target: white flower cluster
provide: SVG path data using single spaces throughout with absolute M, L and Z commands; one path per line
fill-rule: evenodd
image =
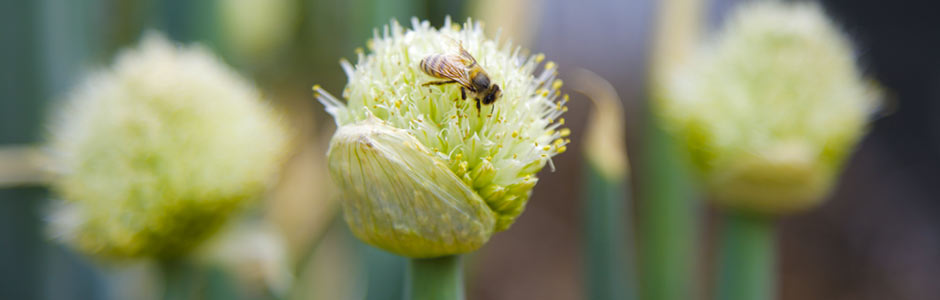
M 714 198 L 721 203 L 742 209 L 773 213 L 804 209 L 818 203 L 829 190 L 844 160 L 864 133 L 869 119 L 878 104 L 878 93 L 865 81 L 856 65 L 850 43 L 814 3 L 787 4 L 771 1 L 762 1 L 744 5 L 735 11 L 715 41 L 690 61 L 690 65 L 678 70 L 658 106 L 669 126 L 684 139 L 697 166 Z
M 374 221 L 365 216 L 375 216 L 366 202 L 384 206 L 399 201 L 401 207 L 414 206 L 411 189 L 428 190 L 417 186 L 428 186 L 421 181 L 450 182 L 452 178 L 485 202 L 488 211 L 480 217 L 488 219 L 479 230 L 487 239 L 492 232 L 507 229 L 522 211 L 537 180 L 535 176 L 556 155 L 565 151 L 569 132 L 560 116 L 566 109 L 567 97 L 559 97 L 560 80 L 555 80 L 556 65 L 549 61 L 536 76 L 536 72 L 545 55 L 526 56 L 521 48 L 487 39 L 483 35 L 481 25 L 468 22 L 462 28 L 448 20 L 441 29 L 432 28 L 428 23 L 412 19 L 412 29 L 405 29 L 394 22 L 368 42 L 370 54 L 360 52 L 357 65 L 341 62 L 350 80 L 343 92 L 344 101 L 335 98 L 320 88 L 315 87 L 320 100 L 334 117 L 340 128 L 331 146 L 331 172 L 342 187 L 371 189 L 367 191 L 345 193 L 345 206 L 347 219 L 359 236 L 368 242 L 372 239 L 392 239 L 405 233 L 393 230 L 381 233 L 372 238 L 364 238 L 365 230 L 357 230 L 357 224 Z M 376 191 L 384 187 L 362 187 L 362 183 L 374 181 L 369 179 L 351 180 L 361 172 L 361 160 L 336 165 L 334 154 L 341 151 L 361 149 L 355 142 L 371 139 L 369 132 L 395 132 L 410 136 L 394 139 L 401 141 L 415 140 L 418 144 L 410 147 L 422 151 L 427 158 L 410 166 L 431 169 L 438 165 L 446 168 L 445 178 L 412 178 L 413 186 L 385 187 L 402 193 L 384 193 Z M 479 113 L 472 99 L 461 100 L 459 85 L 423 86 L 426 82 L 439 80 L 422 72 L 418 63 L 428 55 L 454 53 L 460 43 L 482 66 L 492 81 L 502 87 L 502 96 L 494 104 L 484 106 Z M 420 226 L 401 225 L 413 221 L 392 215 L 392 227 L 414 229 Z M 343 130 L 344 126 L 364 125 L 392 128 L 371 130 Z M 422 174 L 423 170 L 401 169 L 384 172 L 401 172 L 401 176 Z M 388 249 L 391 242 L 372 242 Z M 441 250 L 424 256 L 448 252 Z M 414 254 L 399 250 L 399 254 Z M 463 194 L 456 191 L 447 195 Z
M 155 34 L 148 34 L 139 47 L 122 53 L 111 69 L 91 75 L 70 96 L 52 125 L 49 147 L 58 176 L 54 182 L 55 190 L 68 202 L 66 218 L 52 220 L 65 222 L 54 228 L 58 234 L 86 252 L 117 258 L 178 256 L 186 253 L 213 232 L 239 208 L 265 191 L 287 153 L 287 135 L 281 122 L 262 100 L 259 91 L 207 51 L 199 47 L 180 47 Z

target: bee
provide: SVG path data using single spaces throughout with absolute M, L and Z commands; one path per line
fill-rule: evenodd
M 457 45 L 459 52 L 456 54 L 433 54 L 426 57 L 421 60 L 419 66 L 423 72 L 433 77 L 439 78 L 445 80 L 426 82 L 422 86 L 458 83 L 461 87 L 461 99 L 466 101 L 468 92 L 476 101 L 476 107 L 479 114 L 482 102 L 485 105 L 492 104 L 501 97 L 501 90 L 499 85 L 495 84 L 473 56 L 463 48 L 462 44 Z

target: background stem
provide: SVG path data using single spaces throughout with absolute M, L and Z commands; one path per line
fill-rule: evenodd
M 656 98 L 664 95 L 663 88 L 669 77 L 670 70 L 691 57 L 703 26 L 701 22 L 708 0 L 665 0 L 659 2 L 656 25 L 650 60 L 650 74 L 649 99 L 645 109 L 646 120 L 643 134 L 644 140 L 641 151 L 639 192 L 640 240 L 638 249 L 641 263 L 640 288 L 642 299 L 651 300 L 684 300 L 693 298 L 695 277 L 698 267 L 695 255 L 698 247 L 699 204 L 696 200 L 687 164 L 677 142 L 665 132 L 655 111 Z
M 163 282 L 163 300 L 177 300 L 196 299 L 197 286 L 199 281 L 196 274 L 194 266 L 187 262 L 180 260 L 165 260 L 160 263 L 160 269 Z
M 769 300 L 775 298 L 776 260 L 775 226 L 773 220 L 764 217 L 740 214 L 729 214 L 724 217 L 721 232 L 721 238 L 719 264 L 719 280 L 716 299 L 723 300 Z
M 465 300 L 461 261 L 460 256 L 455 255 L 426 259 L 411 259 L 407 270 L 405 295 L 404 299 L 417 300 Z
M 585 224 L 585 242 L 586 286 L 588 299 L 635 299 L 632 254 L 632 228 L 626 204 L 629 203 L 628 192 L 628 186 L 623 177 L 612 178 L 606 177 L 592 165 L 588 163 L 587 172 L 587 185 L 584 220 Z
M 697 230 L 699 223 L 699 204 L 692 186 L 690 175 L 674 140 L 660 128 L 656 118 L 650 114 L 645 133 L 644 156 L 640 194 L 642 201 L 638 207 L 640 218 L 640 233 L 639 254 L 641 258 L 641 299 L 658 300 L 678 300 L 693 299 L 694 284 L 698 267 L 696 256 L 699 245 L 699 236 Z

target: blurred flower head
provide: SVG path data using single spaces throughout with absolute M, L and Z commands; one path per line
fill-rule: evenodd
M 293 279 L 290 266 L 286 241 L 274 225 L 262 220 L 245 220 L 239 223 L 227 226 L 207 243 L 207 247 L 202 247 L 198 257 L 207 265 L 219 266 L 236 276 L 240 285 L 239 289 L 251 291 L 255 294 L 262 294 L 267 291 L 280 296 L 285 295 L 292 283 Z
M 624 135 L 626 125 L 623 105 L 613 86 L 602 77 L 586 69 L 578 69 L 571 73 L 572 85 L 575 90 L 587 96 L 593 102 L 594 107 L 590 115 L 584 137 L 584 153 L 587 163 L 600 172 L 604 179 L 614 181 L 621 180 L 629 176 L 629 162 Z
M 757 2 L 742 6 L 733 13 L 715 41 L 676 73 L 658 104 L 667 123 L 684 141 L 712 196 L 719 204 L 737 209 L 773 214 L 802 210 L 814 206 L 829 192 L 843 162 L 865 131 L 868 120 L 877 106 L 878 93 L 860 75 L 850 43 L 827 18 L 817 5 L 808 3 L 786 4 L 775 2 Z
M 484 38 L 481 25 L 468 22 L 463 28 L 447 20 L 441 29 L 432 28 L 428 23 L 412 19 L 412 30 L 393 23 L 369 41 L 370 54 L 359 53 L 358 64 L 342 63 L 349 80 L 341 101 L 315 86 L 320 100 L 334 117 L 339 128 L 332 140 L 328 156 L 331 175 L 342 190 L 345 219 L 357 236 L 371 245 L 405 256 L 430 257 L 473 251 L 483 245 L 493 233 L 507 229 L 522 211 L 537 180 L 536 175 L 556 155 L 566 150 L 568 129 L 562 129 L 566 98 L 557 100 L 561 81 L 554 80 L 555 65 L 549 62 L 535 75 L 544 55 L 527 56 L 517 47 Z M 454 53 L 459 42 L 468 51 L 502 89 L 502 98 L 478 112 L 472 99 L 461 100 L 460 85 L 422 86 L 426 82 L 439 80 L 423 73 L 419 67 L 420 60 L 429 55 Z
M 262 101 L 259 91 L 202 47 L 178 47 L 157 34 L 147 34 L 137 48 L 123 52 L 110 69 L 89 76 L 72 93 L 54 119 L 49 145 L 57 175 L 53 187 L 67 203 L 52 217 L 54 234 L 85 252 L 111 258 L 170 257 L 186 253 L 213 232 L 241 207 L 265 191 L 286 153 L 287 139 L 282 123 Z
M 271 55 L 277 48 L 289 42 L 292 33 L 299 20 L 297 12 L 297 1 L 291 0 L 220 0 L 217 4 L 221 22 L 222 33 L 231 50 L 241 59 L 257 60 Z

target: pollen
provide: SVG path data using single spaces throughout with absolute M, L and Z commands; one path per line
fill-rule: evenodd
M 536 63 L 540 63 L 545 60 L 545 55 L 542 53 L 538 53 L 535 57 L 535 61 Z

